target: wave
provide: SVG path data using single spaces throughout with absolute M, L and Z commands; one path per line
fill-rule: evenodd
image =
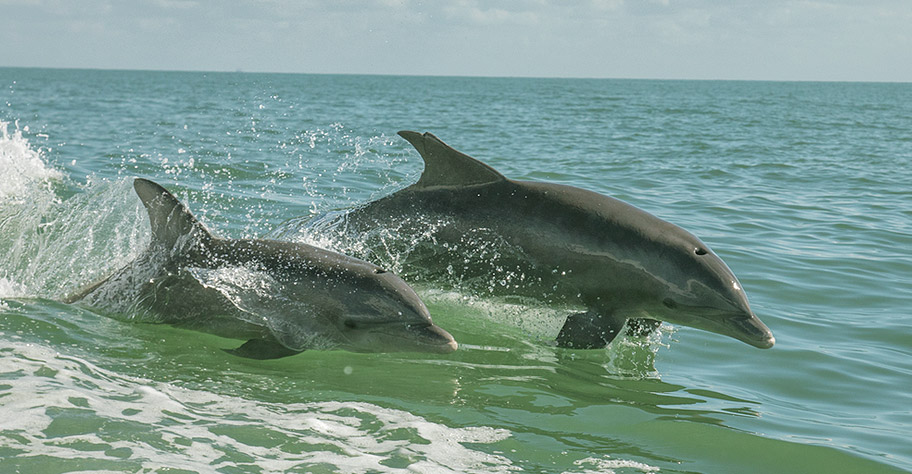
M 418 415 L 365 402 L 335 402 L 270 403 L 148 380 L 107 370 L 88 361 L 64 355 L 38 345 L 13 343 L 2 357 L 16 357 L 20 373 L 34 375 L 10 378 L 0 410 L 6 436 L 0 436 L 0 449 L 28 450 L 16 459 L 21 467 L 40 465 L 43 460 L 53 457 L 61 466 L 138 471 L 180 466 L 202 472 L 254 466 L 269 472 L 285 472 L 310 465 L 340 472 L 403 472 L 405 467 L 424 472 L 509 472 L 515 470 L 508 458 L 463 445 L 496 443 L 511 437 L 509 430 L 482 426 L 450 427 L 426 419 Z

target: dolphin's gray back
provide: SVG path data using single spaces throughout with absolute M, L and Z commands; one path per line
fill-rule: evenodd
M 368 239 L 379 230 L 394 224 L 398 235 L 416 239 L 401 246 L 405 259 L 400 262 L 405 276 L 447 281 L 456 286 L 468 285 L 467 290 L 544 299 L 548 302 L 583 306 L 608 305 L 615 295 L 633 295 L 657 291 L 656 282 L 641 268 L 644 261 L 672 257 L 674 253 L 665 249 L 664 240 L 669 236 L 690 236 L 686 231 L 625 202 L 584 189 L 553 183 L 509 180 L 483 163 L 451 148 L 430 133 L 400 132 L 418 150 L 425 162 L 425 169 L 418 182 L 397 192 L 354 210 L 343 218 L 352 239 Z M 351 247 L 377 248 L 358 244 Z

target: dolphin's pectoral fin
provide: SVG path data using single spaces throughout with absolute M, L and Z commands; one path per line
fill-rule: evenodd
M 109 275 L 74 292 L 67 294 L 60 299 L 63 303 L 70 304 L 74 303 L 86 297 L 105 283 L 112 277 Z
M 274 339 L 270 338 L 265 338 L 261 339 L 251 339 L 236 349 L 222 349 L 228 353 L 237 356 L 252 359 L 261 360 L 276 359 L 290 356 L 298 354 L 303 351 L 299 351 L 287 348 Z
M 636 337 L 645 337 L 653 332 L 661 325 L 661 321 L 646 318 L 627 319 L 627 334 Z
M 590 311 L 583 313 L 574 314 L 568 317 L 556 340 L 559 347 L 581 349 L 593 349 L 605 347 L 619 334 L 625 323 L 625 318 L 618 318 L 610 314 L 603 314 Z

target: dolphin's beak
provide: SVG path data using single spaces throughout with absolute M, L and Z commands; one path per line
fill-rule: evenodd
M 726 320 L 726 324 L 730 330 L 728 335 L 755 347 L 765 349 L 773 347 L 775 343 L 775 338 L 769 328 L 754 315 L 750 313 L 749 317 Z
M 413 325 L 408 327 L 409 334 L 420 342 L 421 348 L 429 352 L 441 353 L 446 354 L 457 350 L 458 345 L 452 335 L 440 327 L 434 324 L 430 324 L 426 326 L 421 326 Z

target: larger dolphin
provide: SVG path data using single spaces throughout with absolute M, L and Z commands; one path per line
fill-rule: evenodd
M 109 277 L 66 298 L 66 302 L 78 302 L 127 315 L 136 320 L 170 324 L 248 341 L 240 347 L 227 352 L 248 358 L 267 359 L 289 356 L 308 349 L 343 349 L 360 352 L 407 351 L 445 353 L 455 350 L 457 345 L 452 336 L 432 322 L 427 309 L 414 291 L 396 275 L 368 262 L 304 244 L 271 240 L 232 240 L 217 238 L 210 234 L 174 196 L 156 183 L 143 179 L 135 179 L 134 187 L 148 212 L 152 230 L 151 245 L 141 256 Z
M 570 186 L 508 179 L 487 165 L 449 147 L 432 134 L 403 131 L 398 134 L 414 145 L 426 164 L 418 183 L 342 215 L 340 223 L 353 235 L 378 234 L 377 229 L 386 229 L 374 251 L 394 245 L 405 255 L 404 270 L 417 278 L 487 282 L 486 290 L 496 295 L 533 297 L 547 302 L 585 308 L 584 312 L 569 316 L 557 338 L 558 345 L 575 348 L 602 348 L 614 339 L 629 319 L 634 331 L 647 331 L 658 325 L 658 320 L 689 326 L 729 336 L 759 348 L 773 347 L 775 340 L 771 332 L 752 312 L 741 284 L 724 262 L 693 234 L 624 202 L 597 193 Z

